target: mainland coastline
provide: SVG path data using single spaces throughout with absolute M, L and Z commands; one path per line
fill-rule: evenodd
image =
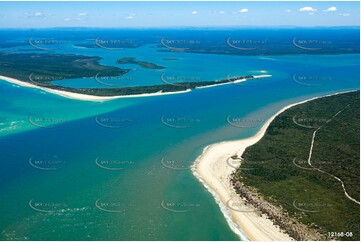
M 203 153 L 197 158 L 192 167 L 192 171 L 194 175 L 207 189 L 214 197 L 232 230 L 239 235 L 242 240 L 263 241 L 267 240 L 288 241 L 296 239 L 291 237 L 289 231 L 282 229 L 277 225 L 275 225 L 274 221 L 254 207 L 253 204 L 248 202 L 249 197 L 255 197 L 251 190 L 246 188 L 242 189 L 243 196 L 239 196 L 239 191 L 236 191 L 232 180 L 237 167 L 229 164 L 228 159 L 233 156 L 241 157 L 246 148 L 255 144 L 263 138 L 269 126 L 276 117 L 288 109 L 301 104 L 317 99 L 337 95 L 354 91 L 346 91 L 312 98 L 292 104 L 286 106 L 280 110 L 270 118 L 266 122 L 254 136 L 240 140 L 226 141 L 210 145 L 204 148 Z M 314 231 L 308 231 L 307 227 L 301 224 L 301 230 L 312 233 L 308 236 L 312 239 L 322 239 L 322 237 Z M 263 198 L 257 198 L 258 203 L 263 202 Z M 242 165 L 240 159 L 238 166 Z M 236 203 L 235 207 L 231 206 Z

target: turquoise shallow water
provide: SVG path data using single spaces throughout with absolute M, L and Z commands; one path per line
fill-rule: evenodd
M 201 54 L 196 54 L 184 52 L 159 52 L 156 45 L 145 45 L 135 49 L 126 49 L 119 51 L 114 51 L 99 49 L 95 50 L 91 48 L 81 49 L 76 49 L 77 54 L 89 55 L 89 54 L 102 56 L 104 59 L 100 62 L 105 65 L 111 65 L 132 70 L 122 77 L 106 79 L 107 78 L 90 78 L 72 79 L 64 81 L 58 81 L 54 83 L 71 87 L 77 87 L 81 86 L 92 87 L 110 87 L 119 86 L 117 87 L 127 86 L 165 84 L 165 82 L 184 82 L 227 79 L 227 76 L 254 75 L 265 74 L 264 70 L 259 68 L 264 66 L 264 62 L 257 57 L 248 57 L 208 54 L 206 58 Z M 136 56 L 136 60 L 151 62 L 163 67 L 165 69 L 146 69 L 134 64 L 115 64 L 117 59 L 129 57 L 133 57 Z M 69 48 L 69 52 L 73 50 Z
M 17 87 L 0 81 L 0 151 L 0 215 L 0 239 L 54 240 L 239 240 L 237 236 L 232 232 L 214 199 L 192 174 L 189 167 L 206 145 L 225 140 L 238 139 L 253 135 L 267 119 L 285 105 L 311 97 L 349 90 L 359 89 L 359 54 L 337 55 L 303 55 L 246 57 L 181 53 L 177 56 L 180 60 L 170 61 L 162 60 L 167 53 L 147 52 L 140 48 L 128 50 L 121 57 L 133 56 L 167 67 L 167 71 L 179 77 L 196 76 L 213 80 L 221 78 L 229 73 L 236 75 L 250 74 L 261 71 L 274 75 L 270 78 L 252 80 L 244 85 L 228 85 L 197 90 L 183 94 L 145 98 L 125 99 L 102 103 L 95 103 L 70 100 L 26 88 Z M 138 83 L 154 83 L 159 82 L 159 70 L 144 70 L 133 74 Z M 92 49 L 81 49 L 82 54 L 100 55 L 104 57 L 103 64 L 110 64 L 118 54 Z M 227 123 L 227 117 L 238 119 L 245 128 L 236 127 Z

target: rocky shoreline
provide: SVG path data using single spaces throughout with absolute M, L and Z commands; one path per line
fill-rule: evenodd
M 324 240 L 326 239 L 318 230 L 310 228 L 306 225 L 301 223 L 296 219 L 292 217 L 280 206 L 272 204 L 264 199 L 254 188 L 248 187 L 236 179 L 235 178 L 237 174 L 233 173 L 230 180 L 237 194 L 239 194 L 242 199 L 245 200 L 248 205 L 252 205 L 255 209 L 269 218 L 276 225 L 281 229 L 285 231 L 289 236 L 298 241 L 314 240 Z

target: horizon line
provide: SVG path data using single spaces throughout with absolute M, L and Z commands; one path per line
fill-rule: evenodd
M 206 29 L 204 28 L 213 29 L 221 29 L 252 28 L 356 28 L 360 29 L 360 25 L 336 25 L 324 26 L 320 25 L 310 26 L 288 25 L 284 25 L 262 26 L 256 25 L 222 26 L 211 25 L 207 26 L 134 26 L 110 27 L 88 26 L 87 27 L 83 26 L 74 26 L 70 27 L 70 26 L 36 27 L 0 27 L 0 30 L 14 30 L 19 29 L 23 30 L 40 29 L 185 29 L 183 28 L 192 29 Z

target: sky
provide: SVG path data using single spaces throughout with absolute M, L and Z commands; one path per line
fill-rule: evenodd
M 355 1 L 351 2 L 332 1 L 328 2 L 305 2 L 301 1 L 285 2 L 246 2 L 241 2 L 0 2 L 0 28 L 38 28 L 61 27 L 103 27 L 110 28 L 185 27 L 226 27 L 241 26 L 360 26 L 360 3 Z

